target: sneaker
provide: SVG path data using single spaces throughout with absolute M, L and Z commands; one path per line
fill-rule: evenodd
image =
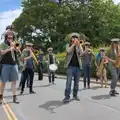
M 21 91 L 20 94 L 21 96 L 23 93 L 23 91 Z
M 108 93 L 112 96 L 115 96 L 115 92 L 116 91 L 112 90 Z
M 66 103 L 70 101 L 70 99 L 65 97 L 63 100 L 64 103 Z
M 80 101 L 80 98 L 78 96 L 74 96 L 73 99 L 79 101 Z
M 119 95 L 117 94 L 119 94 L 115 89 L 115 94 Z
M 31 94 L 35 94 L 35 92 L 33 91 L 28 92 Z

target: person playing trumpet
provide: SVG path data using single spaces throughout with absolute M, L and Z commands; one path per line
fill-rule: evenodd
M 104 58 L 108 60 L 108 68 L 110 72 L 112 77 L 111 84 L 110 88 L 111 88 L 110 92 L 108 93 L 112 96 L 116 96 L 114 95 L 119 94 L 116 90 L 115 91 L 116 87 L 118 79 L 118 73 L 120 68 L 120 64 L 117 68 L 116 62 L 116 58 L 118 57 L 120 50 L 119 49 L 119 45 L 120 39 L 116 38 L 112 39 L 111 40 L 111 46 L 107 52 L 106 51 L 106 56 Z
M 65 68 L 67 68 L 67 78 L 65 92 L 65 98 L 63 100 L 64 103 L 71 101 L 70 100 L 71 87 L 72 81 L 72 77 L 74 77 L 74 83 L 73 94 L 73 98 L 78 101 L 80 101 L 79 97 L 78 96 L 79 84 L 80 72 L 82 65 L 81 58 L 82 52 L 83 52 L 81 47 L 80 46 L 79 39 L 80 41 L 80 35 L 75 33 L 74 34 L 70 34 L 70 40 L 68 48 L 66 48 L 67 55 L 66 56 L 65 64 Z
M 89 90 L 90 86 L 90 76 L 91 66 L 92 60 L 94 56 L 94 54 L 90 48 L 90 43 L 89 42 L 85 42 L 84 45 L 83 50 L 84 50 L 82 55 L 83 63 L 83 68 L 84 78 L 83 82 L 84 80 L 84 88 L 86 88 L 86 77 L 87 79 L 87 86 Z
M 1 71 L 1 78 L 0 82 L 1 80 L 0 89 L 0 104 L 3 100 L 3 94 L 5 86 L 8 81 L 11 81 L 12 90 L 13 94 L 13 102 L 15 103 L 19 103 L 16 96 L 16 82 L 18 79 L 18 73 L 16 68 L 17 60 L 17 53 L 19 53 L 19 50 L 15 48 L 14 44 L 13 43 L 15 37 L 14 36 L 13 32 L 11 30 L 11 34 L 9 30 L 9 34 L 5 34 L 5 38 L 4 42 L 0 45 L 0 51 L 1 59 L 0 57 Z
M 103 73 L 99 76 L 98 75 L 97 78 L 98 80 L 98 76 L 99 77 L 101 81 L 101 87 L 103 87 L 103 80 L 105 83 L 105 88 L 107 88 L 107 74 L 106 63 L 108 62 L 105 58 L 104 61 L 104 66 L 102 72 Z M 96 57 L 96 62 L 97 72 L 98 70 L 100 65 L 104 56 L 105 56 L 105 50 L 102 48 L 100 48 L 100 50 Z

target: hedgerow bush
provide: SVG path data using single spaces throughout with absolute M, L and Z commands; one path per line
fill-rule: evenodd
M 60 64 L 58 66 L 58 70 L 55 72 L 58 74 L 65 75 L 66 73 L 66 69 L 64 67 L 65 60 L 66 52 L 62 52 L 64 53 L 56 54 L 57 61 L 58 59 L 60 62 Z M 93 59 L 91 66 L 91 77 L 96 77 L 96 69 L 95 62 Z M 95 55 L 97 55 L 98 51 L 99 53 L 99 48 L 94 48 L 92 49 Z M 43 63 L 44 69 L 43 68 L 44 73 L 47 73 L 47 66 L 45 62 Z M 81 75 L 83 78 L 83 68 L 81 71 Z M 101 47 L 104 48 L 107 50 L 109 48 L 107 47 Z M 110 78 L 110 73 L 108 73 L 108 78 Z

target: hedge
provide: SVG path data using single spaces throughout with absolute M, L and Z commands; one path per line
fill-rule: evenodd
M 57 69 L 56 74 L 58 74 L 65 75 L 66 73 L 66 69 L 64 67 L 64 59 L 62 60 L 63 59 L 59 60 L 60 62 L 60 64 L 58 66 L 58 71 Z M 96 76 L 96 67 L 94 63 L 94 62 L 93 60 L 91 67 L 91 77 L 95 78 Z M 47 67 L 46 63 L 43 63 L 43 72 L 46 73 L 47 73 Z M 81 75 L 83 78 L 83 68 L 81 71 Z M 108 73 L 108 77 L 110 80 L 111 76 L 110 78 L 110 73 Z
M 58 66 L 58 70 L 55 72 L 58 74 L 65 75 L 66 73 L 66 69 L 64 68 L 64 64 L 65 60 L 64 62 L 65 58 L 66 52 L 62 52 L 64 53 L 56 54 L 57 60 L 61 61 L 60 62 L 60 64 Z M 94 63 L 95 63 L 93 60 L 91 67 L 91 77 L 94 77 L 95 79 L 96 75 L 96 67 Z M 43 69 L 44 73 L 47 73 L 47 68 L 46 63 L 43 63 L 44 68 Z M 93 50 L 95 54 L 97 54 L 99 50 L 99 48 L 94 48 Z M 107 75 L 110 80 L 111 76 L 109 72 L 107 74 L 109 75 Z M 81 75 L 83 78 L 83 70 L 81 70 Z M 101 47 L 107 50 L 109 48 L 107 47 Z

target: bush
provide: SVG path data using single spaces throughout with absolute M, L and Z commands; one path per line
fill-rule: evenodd
M 66 52 L 62 52 L 64 53 L 56 54 L 57 60 L 61 61 L 60 62 L 60 64 L 58 66 L 58 70 L 55 72 L 58 74 L 65 75 L 66 73 L 66 69 L 64 68 L 64 64 Z M 96 77 L 96 68 L 95 63 L 93 60 L 91 67 L 91 77 Z M 46 63 L 43 63 L 44 69 L 43 68 L 44 73 L 47 73 L 47 68 Z M 97 54 L 99 50 L 99 48 L 93 48 L 94 53 Z M 111 76 L 109 72 L 108 71 L 108 75 L 107 75 L 110 80 Z M 83 70 L 81 70 L 81 75 L 83 78 Z M 107 47 L 101 47 L 104 48 L 107 50 L 109 48 Z

